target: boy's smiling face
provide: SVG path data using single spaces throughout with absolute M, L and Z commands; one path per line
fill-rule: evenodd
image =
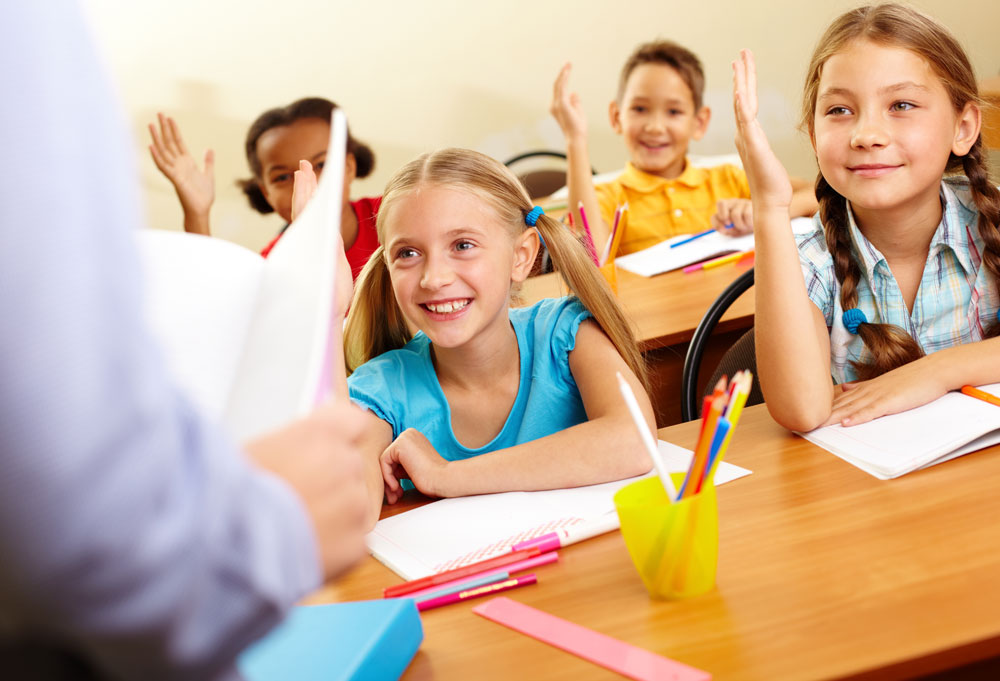
M 629 74 L 621 101 L 612 101 L 609 111 L 612 126 L 616 132 L 622 135 L 632 163 L 639 170 L 668 179 L 677 178 L 684 171 L 685 159 L 690 141 L 700 139 L 706 131 L 711 111 L 706 107 L 696 110 L 692 91 L 676 69 L 661 63 L 642 63 Z

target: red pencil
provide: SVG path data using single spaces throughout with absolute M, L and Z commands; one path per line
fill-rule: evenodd
M 541 551 L 538 546 L 503 554 L 498 556 L 444 572 L 385 588 L 383 592 L 385 598 L 393 598 L 470 575 L 476 574 L 512 563 L 539 555 Z

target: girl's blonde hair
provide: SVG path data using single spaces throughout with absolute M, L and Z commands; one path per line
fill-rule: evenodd
M 524 217 L 534 208 L 521 183 L 504 165 L 485 155 L 471 150 L 451 148 L 424 155 L 404 166 L 388 183 L 378 213 L 376 227 L 380 243 L 384 243 L 386 225 L 398 200 L 422 186 L 443 186 L 473 193 L 490 206 L 513 238 L 529 228 Z M 648 388 L 645 364 L 629 324 L 616 299 L 579 240 L 558 221 L 546 215 L 540 215 L 536 225 L 554 264 L 566 280 L 570 288 L 589 311 L 635 375 Z M 379 246 L 359 275 L 345 331 L 345 358 L 348 372 L 382 353 L 402 347 L 413 337 L 394 297 L 383 247 Z
M 827 60 L 854 41 L 865 40 L 881 45 L 907 49 L 923 58 L 936 74 L 945 88 L 955 112 L 961 112 L 969 102 L 983 107 L 973 69 L 961 45 L 947 29 L 931 17 L 905 5 L 887 3 L 860 7 L 847 12 L 835 20 L 820 39 L 807 70 L 803 104 L 803 125 L 813 137 L 819 85 L 823 67 Z M 981 135 L 965 156 L 951 154 L 944 173 L 964 173 L 979 214 L 978 228 L 985 245 L 982 262 L 1000 284 L 1000 193 L 990 181 Z M 856 307 L 860 269 L 852 251 L 846 200 L 832 188 L 820 172 L 815 186 L 828 249 L 833 257 L 835 274 L 841 286 L 841 304 L 844 311 Z M 890 324 L 862 323 L 856 331 L 873 357 L 869 364 L 852 363 L 860 380 L 872 378 L 923 356 L 922 348 L 905 330 Z M 984 333 L 988 338 L 1000 333 L 1000 326 L 994 321 Z

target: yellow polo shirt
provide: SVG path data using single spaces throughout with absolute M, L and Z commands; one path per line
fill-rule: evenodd
M 612 226 L 616 208 L 627 201 L 629 205 L 617 254 L 622 255 L 645 249 L 673 236 L 698 232 L 711 228 L 711 218 L 715 213 L 718 200 L 736 198 L 750 199 L 748 182 L 742 169 L 728 164 L 710 168 L 695 167 L 686 161 L 685 170 L 676 178 L 670 180 L 646 173 L 627 163 L 624 173 L 615 181 L 595 186 L 602 214 L 607 225 Z

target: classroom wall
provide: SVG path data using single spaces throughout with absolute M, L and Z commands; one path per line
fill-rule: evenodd
M 698 154 L 733 153 L 730 62 L 744 45 L 756 51 L 759 67 L 761 118 L 778 153 L 793 174 L 811 178 L 816 170 L 807 139 L 796 130 L 804 70 L 815 41 L 832 18 L 858 2 L 795 0 L 676 2 L 657 0 L 547 2 L 511 0 L 501 3 L 472 3 L 456 0 L 393 1 L 289 0 L 268 3 L 231 0 L 83 0 L 132 122 L 151 226 L 180 229 L 182 215 L 171 187 L 149 159 L 147 125 L 159 110 L 177 117 L 189 147 L 199 158 L 208 146 L 216 150 L 217 202 L 212 216 L 216 235 L 259 249 L 281 226 L 280 218 L 254 214 L 233 182 L 247 175 L 242 138 L 251 121 L 263 110 L 308 95 L 326 96 L 344 106 L 354 134 L 374 148 L 378 164 L 372 176 L 355 184 L 354 196 L 378 194 L 394 170 L 420 153 L 444 146 L 468 146 L 504 159 L 527 149 L 563 147 L 561 135 L 548 113 L 552 82 L 562 62 L 574 62 L 573 83 L 589 115 L 593 164 L 601 172 L 624 166 L 622 145 L 607 123 L 607 104 L 614 95 L 620 66 L 636 43 L 659 37 L 675 39 L 698 53 L 706 66 L 706 102 L 714 111 L 709 133 L 691 149 Z M 919 0 L 913 3 L 949 25 L 966 47 L 980 78 L 1000 73 L 1000 2 L 993 0 Z

